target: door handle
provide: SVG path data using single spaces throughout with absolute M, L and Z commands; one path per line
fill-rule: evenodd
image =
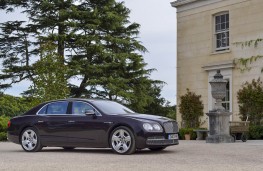
M 43 123 L 45 121 L 39 120 L 38 123 Z
M 75 123 L 75 121 L 71 120 L 69 121 L 67 122 L 69 123 Z

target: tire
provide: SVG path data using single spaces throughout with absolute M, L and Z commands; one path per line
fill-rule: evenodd
M 156 147 L 152 148 L 148 148 L 152 151 L 161 151 L 165 149 L 167 147 Z
M 234 134 L 231 134 L 231 135 L 234 139 L 234 143 L 236 140 L 236 135 Z
M 20 142 L 23 149 L 27 152 L 35 152 L 39 151 L 43 148 L 41 144 L 37 129 L 36 129 L 32 127 L 27 127 L 29 128 L 25 128 L 22 132 L 20 138 Z
M 248 136 L 244 133 L 242 133 L 241 138 L 242 142 L 246 142 L 248 138 Z
M 69 150 L 68 151 L 75 149 L 75 147 L 61 147 L 65 150 Z
M 112 149 L 115 153 L 120 154 L 131 154 L 135 152 L 136 150 L 136 144 L 133 132 L 128 128 L 124 126 L 120 126 L 120 127 L 115 128 L 112 132 L 110 136 L 109 142 Z

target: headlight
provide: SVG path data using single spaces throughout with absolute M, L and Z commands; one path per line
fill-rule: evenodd
M 153 129 L 152 125 L 148 123 L 144 123 L 143 126 L 143 127 L 145 130 L 150 132 L 154 130 Z
M 161 131 L 162 129 L 160 125 L 158 124 L 153 124 L 153 128 L 158 131 Z
M 145 123 L 144 122 L 143 127 L 147 132 L 163 132 L 163 130 L 161 126 L 157 123 Z

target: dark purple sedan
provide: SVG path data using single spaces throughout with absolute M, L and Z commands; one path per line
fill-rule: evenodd
M 139 114 L 120 104 L 112 101 L 92 99 L 66 99 L 64 100 L 56 100 L 43 103 L 33 108 L 24 114 L 20 116 L 12 118 L 8 124 L 8 140 L 21 145 L 24 150 L 28 152 L 34 152 L 39 151 L 44 147 L 62 147 L 68 150 L 78 147 L 108 148 L 112 148 L 115 153 L 122 154 L 132 154 L 138 149 L 148 148 L 154 151 L 162 150 L 171 145 L 178 145 L 178 127 L 176 121 L 165 117 L 143 114 Z

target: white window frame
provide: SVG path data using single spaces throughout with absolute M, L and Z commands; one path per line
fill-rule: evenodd
M 229 91 L 227 93 L 226 91 L 226 96 L 224 101 L 222 101 L 222 106 L 224 104 L 228 104 L 229 105 L 229 109 L 226 108 L 226 110 L 230 111 L 230 107 L 231 107 L 230 103 L 230 91 L 231 93 L 230 84 L 230 79 L 229 78 L 225 78 L 226 81 L 227 79 L 229 87 Z M 228 97 L 229 99 L 227 100 L 226 101 L 227 96 L 228 93 Z
M 228 29 L 220 30 L 221 31 L 216 31 L 216 17 L 228 14 L 228 17 L 229 15 L 229 11 L 225 11 L 223 12 L 217 13 L 213 15 L 213 37 L 214 47 L 214 51 L 217 52 L 225 51 L 230 49 L 230 28 L 229 30 L 230 26 L 230 18 L 229 16 L 228 19 Z M 228 32 L 228 36 L 226 41 L 228 41 L 228 46 L 221 47 L 217 48 L 217 35 L 219 34 L 223 34 L 221 33 L 225 33 L 227 34 Z

